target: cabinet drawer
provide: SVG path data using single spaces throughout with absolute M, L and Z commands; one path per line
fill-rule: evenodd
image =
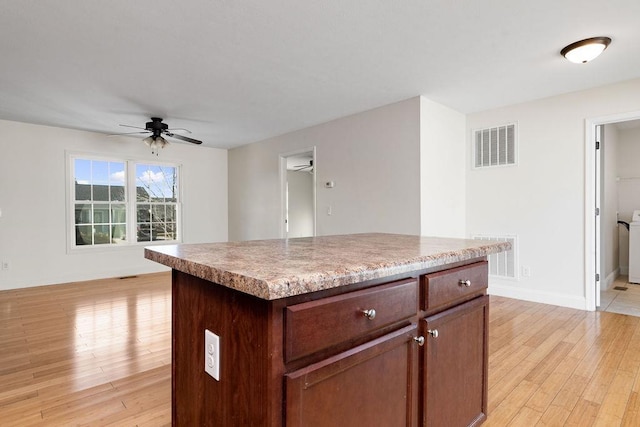
M 367 334 L 376 330 L 416 315 L 418 301 L 418 289 L 417 280 L 412 278 L 324 299 L 294 305 L 286 308 L 285 313 L 285 357 L 287 362 L 313 353 L 317 351 Z
M 422 285 L 424 297 L 421 304 L 423 310 L 432 310 L 439 307 L 443 308 L 475 297 L 484 294 L 488 285 L 488 265 L 487 260 L 473 264 L 422 276 Z

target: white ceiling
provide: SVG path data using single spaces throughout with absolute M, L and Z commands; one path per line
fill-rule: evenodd
M 153 115 L 163 117 L 171 127 L 188 128 L 208 146 L 225 148 L 249 143 L 419 95 L 467 113 L 640 77 L 640 0 L 613 0 L 604 3 L 592 0 L 497 0 L 467 1 L 423 0 L 181 0 L 68 0 L 51 3 L 37 0 L 3 0 L 0 10 L 0 118 L 108 133 L 124 131 L 118 123 L 141 126 Z M 569 43 L 592 36 L 610 36 L 614 41 L 601 57 L 588 64 L 573 65 L 559 55 L 560 49 Z

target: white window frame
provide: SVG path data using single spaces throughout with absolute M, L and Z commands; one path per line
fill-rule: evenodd
M 67 253 L 73 253 L 120 250 L 126 248 L 182 243 L 182 200 L 183 196 L 182 181 L 182 165 L 171 162 L 162 162 L 145 159 L 117 157 L 106 155 L 77 152 L 66 152 L 66 174 L 67 187 L 66 197 Z M 109 162 L 117 162 L 124 163 L 126 189 L 125 194 L 126 218 L 126 233 L 128 240 L 121 244 L 104 244 L 76 245 L 75 200 L 75 159 Z M 177 196 L 175 204 L 176 208 L 176 234 L 177 238 L 173 240 L 137 241 L 137 216 L 136 207 L 138 203 L 136 197 L 136 165 L 168 166 L 176 169 L 176 180 Z M 172 201 L 167 204 L 174 204 Z

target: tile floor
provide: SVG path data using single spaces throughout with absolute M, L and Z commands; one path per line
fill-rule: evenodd
M 601 292 L 601 304 L 597 311 L 603 311 L 636 316 L 640 316 L 640 284 L 632 284 L 628 283 L 628 276 L 619 276 L 610 287 L 608 290 Z M 623 287 L 628 290 L 616 290 L 615 287 Z

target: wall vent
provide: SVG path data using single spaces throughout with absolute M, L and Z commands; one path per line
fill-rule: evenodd
M 476 235 L 472 239 L 478 240 L 501 241 L 507 241 L 511 243 L 512 249 L 508 251 L 495 254 L 488 255 L 489 267 L 489 276 L 511 279 L 516 279 L 517 277 L 516 251 L 517 247 L 517 240 L 516 236 L 500 236 Z
M 476 130 L 474 132 L 474 167 L 478 168 L 499 166 L 514 165 L 516 162 L 516 124 L 508 124 L 508 125 Z

